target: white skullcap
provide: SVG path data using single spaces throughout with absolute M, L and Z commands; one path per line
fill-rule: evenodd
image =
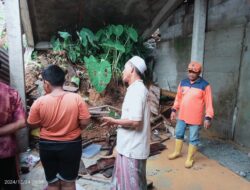
M 139 70 L 141 74 L 145 74 L 144 73 L 147 68 L 145 62 L 141 57 L 137 56 L 133 56 L 130 60 L 127 60 L 134 65 L 132 66 L 134 66 Z

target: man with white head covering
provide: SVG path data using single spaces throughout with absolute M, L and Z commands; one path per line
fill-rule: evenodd
M 147 189 L 146 172 L 146 161 L 149 155 L 150 147 L 150 112 L 147 100 L 148 95 L 148 91 L 144 84 L 143 85 L 142 77 L 147 68 L 144 60 L 138 56 L 134 56 L 126 63 L 123 72 L 123 81 L 129 84 L 122 107 L 122 114 L 121 119 L 116 119 L 109 117 L 105 117 L 102 119 L 111 125 L 118 125 L 117 136 L 117 147 L 116 145 L 117 152 L 116 161 L 112 179 L 112 185 L 111 189 L 130 190 L 142 190 Z

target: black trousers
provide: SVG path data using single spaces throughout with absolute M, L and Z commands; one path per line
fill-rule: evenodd
M 0 159 L 0 190 L 20 190 L 19 176 L 18 173 L 16 158 L 14 155 L 13 157 Z

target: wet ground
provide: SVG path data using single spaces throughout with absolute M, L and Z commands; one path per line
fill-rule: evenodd
M 165 142 L 168 148 L 160 154 L 149 158 L 147 164 L 147 178 L 153 181 L 154 190 L 206 190 L 236 190 L 234 189 L 246 190 L 250 189 L 249 174 L 250 168 L 249 163 L 250 159 L 247 154 L 239 150 L 231 144 L 219 141 L 202 140 L 202 144 L 200 147 L 201 152 L 209 156 L 208 157 L 198 152 L 195 157 L 196 161 L 194 167 L 190 169 L 185 169 L 184 164 L 187 153 L 187 144 L 185 143 L 183 148 L 182 157 L 171 161 L 166 158 L 168 154 L 173 151 L 174 145 L 174 138 Z M 39 163 L 31 172 L 25 175 L 22 175 L 22 179 L 28 180 L 29 184 L 23 184 L 23 189 L 28 190 L 42 190 L 46 185 L 42 166 Z M 98 182 L 94 180 L 79 179 L 77 180 L 78 188 L 80 190 L 80 188 L 87 190 L 105 190 L 109 189 L 109 185 L 110 179 L 107 179 L 99 174 L 94 177 L 101 179 L 103 182 Z M 87 166 L 93 164 L 95 160 L 99 158 L 99 156 L 97 156 L 92 159 L 84 159 L 85 165 Z M 232 170 L 248 173 L 245 178 L 233 172 Z
M 185 169 L 184 164 L 187 153 L 187 144 L 184 145 L 182 153 L 183 156 L 175 160 L 170 161 L 166 158 L 168 154 L 173 151 L 174 147 L 174 138 L 166 142 L 168 149 L 161 154 L 151 158 L 148 161 L 147 170 L 148 178 L 152 180 L 154 184 L 155 189 L 159 190 L 163 190 L 167 189 L 172 190 L 212 190 L 233 190 L 237 189 L 244 190 L 250 189 L 250 182 L 244 178 L 236 174 L 229 169 L 223 166 L 217 161 L 213 159 L 210 154 L 210 159 L 204 155 L 200 153 L 196 154 L 195 158 L 196 162 L 192 169 Z M 216 155 L 218 156 L 220 152 L 218 151 Z M 210 149 L 209 144 L 206 148 Z M 237 165 L 242 163 L 238 162 Z M 205 142 L 203 146 L 205 147 Z

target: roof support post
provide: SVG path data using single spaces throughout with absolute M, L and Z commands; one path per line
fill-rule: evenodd
M 192 41 L 191 60 L 200 62 L 203 66 L 204 54 L 205 35 L 206 22 L 207 8 L 207 0 L 195 0 L 194 7 L 194 15 L 193 28 Z
M 10 76 L 10 80 L 11 86 L 18 90 L 19 93 L 21 97 L 25 108 L 26 108 L 25 86 L 24 69 L 23 51 L 22 38 L 21 24 L 20 11 L 20 1 L 18 0 L 7 0 L 6 3 L 6 18 L 7 28 L 8 44 L 9 64 Z M 29 129 L 25 128 L 23 129 L 18 131 L 17 136 L 18 143 L 19 149 L 20 151 L 24 151 L 27 149 L 28 145 L 28 130 Z

